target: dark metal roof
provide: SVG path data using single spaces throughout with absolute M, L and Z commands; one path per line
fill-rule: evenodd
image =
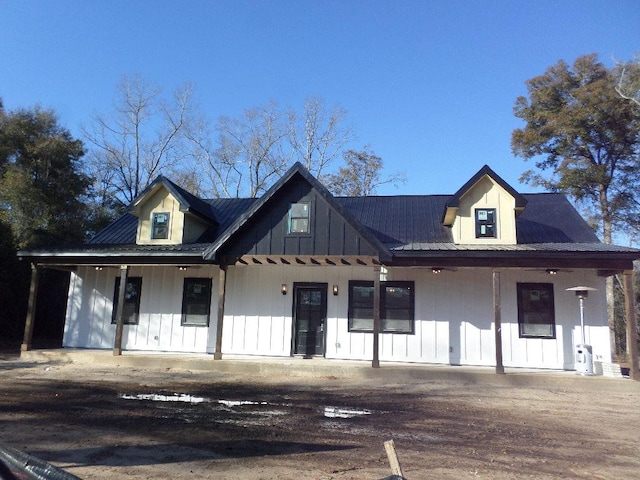
M 398 250 L 452 249 L 453 241 L 450 228 L 441 225 L 441 214 L 450 197 L 445 195 L 339 197 L 335 200 L 358 222 L 368 229 L 381 242 L 391 249 Z M 596 244 L 600 243 L 593 231 L 564 196 L 560 194 L 524 194 L 528 208 L 516 219 L 518 244 L 571 244 L 575 243 Z M 205 232 L 195 243 L 211 243 L 254 205 L 257 199 L 226 199 L 205 200 L 219 221 L 219 227 Z M 138 218 L 131 214 L 125 214 L 99 233 L 87 243 L 91 246 L 127 244 L 135 244 Z M 456 248 L 493 249 L 512 248 L 508 245 L 486 246 L 481 245 L 465 246 L 457 245 Z
M 447 242 L 453 242 L 451 230 L 441 225 L 440 219 L 449 196 L 438 195 L 424 196 L 397 196 L 341 197 L 337 200 L 360 222 L 369 229 L 386 245 L 391 248 L 415 242 L 428 242 L 432 243 Z
M 119 218 L 84 245 L 18 253 L 24 257 L 34 256 L 48 262 L 61 257 L 81 262 L 89 262 L 91 257 L 116 262 L 118 256 L 160 259 L 159 262 L 169 262 L 172 257 L 190 257 L 195 262 L 206 262 L 214 258 L 216 247 L 233 240 L 233 235 L 249 217 L 260 214 L 262 206 L 295 175 L 301 175 L 368 241 L 395 263 L 408 265 L 442 259 L 447 262 L 483 265 L 493 259 L 506 259 L 504 264 L 525 265 L 528 260 L 533 266 L 555 258 L 571 266 L 587 266 L 579 263 L 583 258 L 598 266 L 604 261 L 625 261 L 615 268 L 629 268 L 629 262 L 640 257 L 640 252 L 636 249 L 602 244 L 593 231 L 564 195 L 547 193 L 531 194 L 517 194 L 518 204 L 527 206 L 516 219 L 517 245 L 474 244 L 470 245 L 454 244 L 451 229 L 442 225 L 443 211 L 469 186 L 469 182 L 454 195 L 433 195 L 334 197 L 300 165 L 296 164 L 262 198 L 200 200 L 164 178 L 159 180 L 181 199 L 192 213 L 215 220 L 195 243 L 180 245 L 136 245 L 138 218 L 128 213 Z M 502 182 L 487 166 L 473 178 L 489 173 Z
M 546 243 L 596 243 L 600 242 L 594 231 L 579 214 L 563 194 L 544 193 L 542 194 L 529 194 L 523 195 L 527 201 L 527 207 L 516 220 L 517 236 L 517 244 Z

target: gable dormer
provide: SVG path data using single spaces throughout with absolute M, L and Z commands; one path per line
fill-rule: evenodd
M 527 200 L 486 165 L 478 172 L 454 194 L 447 203 L 443 217 L 443 226 L 451 227 L 454 243 L 461 244 L 517 244 L 516 218 L 524 210 Z
M 136 240 L 137 245 L 175 245 L 195 242 L 209 227 L 217 224 L 210 207 L 204 202 L 165 178 L 160 176 L 132 203 L 131 213 L 138 217 Z
M 205 260 L 215 260 L 225 256 L 238 258 L 245 255 L 272 256 L 276 257 L 289 256 L 376 256 L 382 261 L 391 259 L 390 251 L 362 223 L 352 216 L 318 180 L 297 161 L 281 178 L 228 227 L 204 253 Z

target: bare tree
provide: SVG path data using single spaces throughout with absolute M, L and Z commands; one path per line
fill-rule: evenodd
M 245 110 L 239 117 L 221 116 L 213 129 L 207 119 L 201 118 L 191 122 L 185 130 L 185 136 L 190 142 L 189 154 L 196 161 L 189 170 L 200 174 L 190 176 L 201 180 L 201 191 L 209 191 L 215 196 L 235 197 L 260 195 L 296 161 L 301 161 L 315 176 L 320 176 L 329 163 L 342 155 L 344 147 L 353 136 L 352 128 L 345 124 L 346 112 L 338 106 L 327 112 L 323 99 L 312 97 L 306 101 L 303 112 L 299 114 L 292 109 L 285 113 L 273 102 Z
M 343 153 L 343 157 L 347 166 L 340 168 L 338 174 L 330 174 L 325 176 L 324 181 L 327 187 L 334 195 L 343 196 L 366 196 L 374 194 L 379 186 L 387 184 L 392 184 L 396 186 L 401 183 L 405 183 L 406 179 L 404 173 L 395 173 L 382 179 L 380 175 L 383 167 L 383 162 L 381 158 L 373 153 L 367 146 L 361 151 L 349 150 Z
M 248 195 L 254 197 L 266 191 L 271 181 L 284 173 L 289 164 L 289 157 L 285 154 L 283 141 L 286 137 L 286 129 L 282 115 L 274 101 L 266 105 L 245 110 L 240 118 L 220 117 L 216 126 L 217 144 L 210 157 L 210 166 L 220 181 L 220 189 L 230 196 Z
M 341 157 L 345 147 L 354 137 L 353 127 L 346 123 L 347 112 L 341 106 L 335 106 L 329 110 L 325 105 L 324 99 L 317 97 L 307 97 L 302 115 L 291 109 L 288 114 L 289 128 L 289 140 L 296 160 L 301 162 L 315 177 L 320 177 L 327 166 L 334 160 Z
M 88 143 L 93 146 L 90 153 L 90 172 L 96 180 L 95 187 L 99 194 L 115 199 L 117 203 L 123 206 L 127 205 L 158 175 L 176 168 L 184 157 L 184 147 L 181 143 L 192 109 L 192 88 L 187 85 L 176 89 L 169 100 L 162 97 L 160 88 L 135 75 L 130 77 L 124 76 L 117 88 L 117 95 L 114 105 L 114 111 L 110 114 L 95 114 L 91 126 L 81 129 Z

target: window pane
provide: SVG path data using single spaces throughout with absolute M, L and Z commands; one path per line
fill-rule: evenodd
M 296 218 L 298 219 L 292 218 L 291 223 L 291 233 L 306 233 L 309 231 L 308 224 L 308 219 Z
M 123 306 L 123 324 L 128 325 L 134 325 L 138 323 L 142 277 L 128 277 L 126 286 L 125 287 L 125 296 Z M 119 299 L 120 281 L 120 277 L 116 277 L 115 281 L 113 307 L 112 314 L 112 323 L 116 323 L 116 312 Z
M 402 315 L 395 319 L 388 317 L 381 319 L 381 331 L 386 332 L 411 333 L 413 328 L 412 324 L 412 320 L 409 319 L 409 311 L 404 311 Z
M 211 297 L 211 279 L 203 278 L 185 278 L 184 282 L 182 316 L 182 325 L 209 325 L 209 320 Z
M 351 301 L 354 306 L 367 307 L 372 308 L 373 304 L 373 286 L 369 286 L 353 285 L 352 290 Z
M 476 238 L 485 237 L 496 238 L 496 209 L 475 209 L 476 233 Z
M 398 286 L 386 286 L 385 289 L 385 304 L 387 308 L 407 308 L 410 304 L 411 296 L 411 292 L 409 288 Z
M 151 239 L 168 239 L 169 225 L 169 213 L 153 213 L 152 218 L 152 228 Z
M 553 293 L 553 285 L 546 283 L 520 283 L 517 285 L 518 291 L 518 318 L 520 326 L 520 336 L 527 336 L 551 338 L 555 338 L 555 317 Z
M 309 202 L 300 202 L 298 203 L 291 203 L 289 211 L 289 219 L 288 232 L 289 234 L 296 233 L 310 233 L 310 206 Z
M 303 217 L 308 218 L 309 214 L 309 204 L 307 203 L 293 203 L 291 206 L 291 217 Z
M 414 302 L 413 291 L 414 283 L 410 281 L 400 281 L 396 282 L 381 282 L 380 314 L 381 320 L 380 333 L 413 333 L 414 313 Z M 357 281 L 349 281 L 349 330 L 356 330 L 373 331 L 373 297 L 374 291 L 373 282 Z
M 372 308 L 357 308 L 352 310 L 352 315 L 350 319 L 350 328 L 353 330 L 360 330 L 373 331 L 373 312 Z

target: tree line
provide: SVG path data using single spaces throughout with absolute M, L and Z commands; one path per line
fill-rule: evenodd
M 203 114 L 194 99 L 194 90 L 188 83 L 166 95 L 160 87 L 138 76 L 125 76 L 118 85 L 112 111 L 95 114 L 81 130 L 82 139 L 75 138 L 60 123 L 54 111 L 37 106 L 5 111 L 0 100 L 0 302 L 6 306 L 3 321 L 21 329 L 30 268 L 17 261 L 16 250 L 80 243 L 121 214 L 158 174 L 166 175 L 191 192 L 206 198 L 259 196 L 297 160 L 337 195 L 354 196 L 373 194 L 382 184 L 400 184 L 405 180 L 402 172 L 383 175 L 383 160 L 367 145 L 358 150 L 348 148 L 355 142 L 355 130 L 342 106 L 329 106 L 321 97 L 308 97 L 301 109 L 282 108 L 274 101 L 247 109 L 237 116 L 220 116 L 214 123 Z M 523 173 L 521 181 L 553 191 L 566 193 L 588 217 L 604 242 L 609 244 L 617 233 L 635 239 L 640 229 L 640 58 L 608 68 L 594 54 L 578 57 L 571 66 L 562 60 L 526 83 L 527 94 L 515 100 L 514 115 L 525 123 L 513 132 L 511 145 L 514 155 L 534 162 L 535 167 Z M 611 302 L 615 295 L 611 284 Z

